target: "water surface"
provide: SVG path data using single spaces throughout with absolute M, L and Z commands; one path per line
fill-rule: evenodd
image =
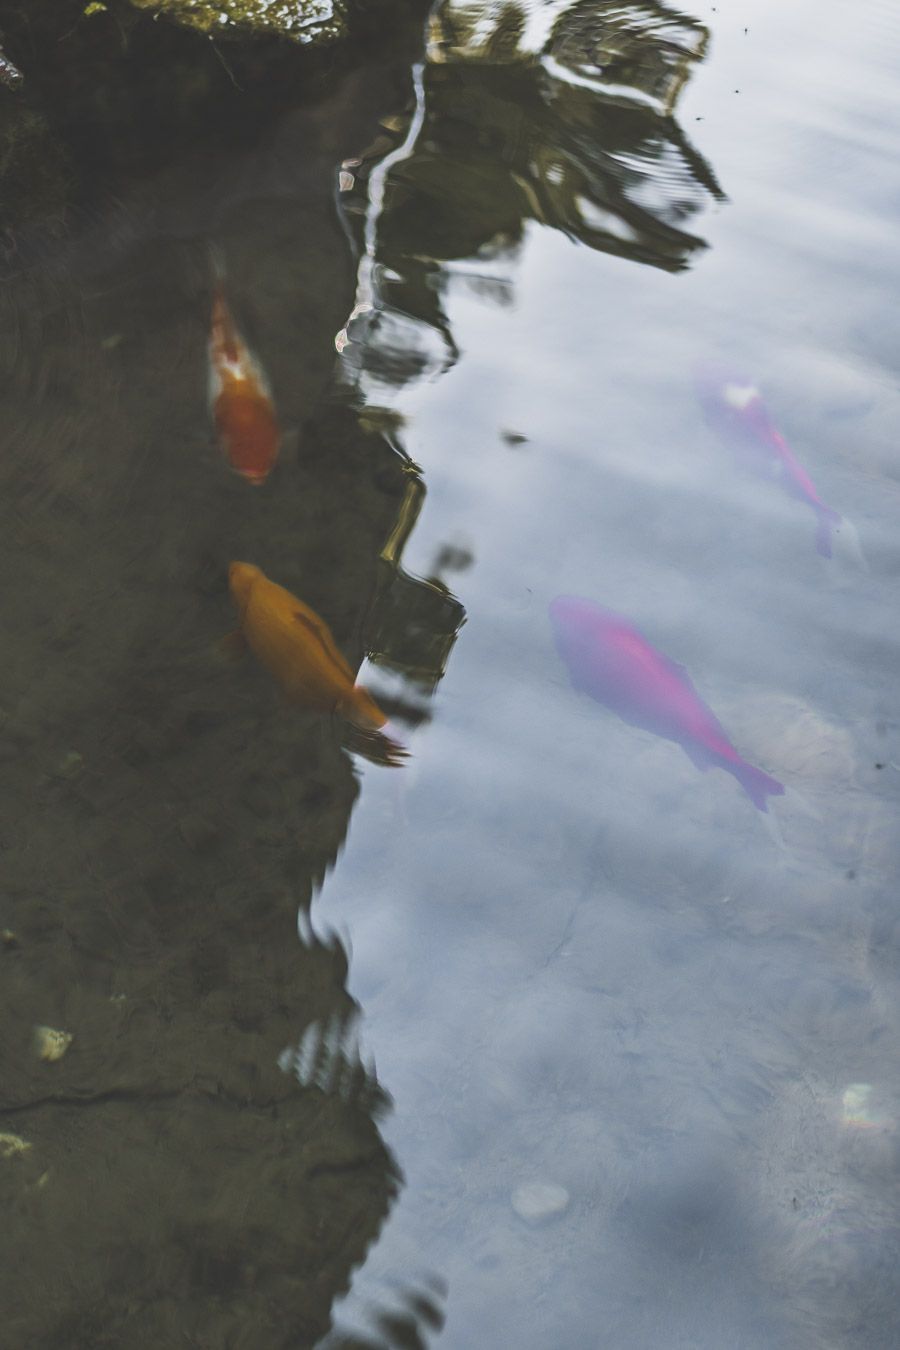
M 7 649 L 4 927 L 16 936 L 1 956 L 7 1008 L 0 1124 L 32 1148 L 0 1163 L 4 1201 L 19 1218 L 2 1263 L 22 1344 L 279 1346 L 369 1344 L 695 1350 L 893 1346 L 898 1289 L 897 802 L 900 790 L 894 610 L 897 544 L 895 327 L 884 281 L 896 271 L 896 20 L 885 2 L 755 7 L 745 15 L 698 3 L 688 16 L 656 4 L 438 9 L 412 58 L 372 64 L 263 124 L 240 154 L 230 140 L 202 173 L 192 145 L 98 212 L 97 225 L 12 280 L 5 300 Z M 786 785 L 764 817 L 731 778 L 574 691 L 554 647 L 546 609 L 557 594 L 580 594 L 621 613 L 689 675 L 741 754 Z M 264 670 L 222 664 L 214 644 L 232 623 L 224 570 L 234 556 L 255 562 L 325 616 L 411 751 L 395 771 L 348 753 L 338 725 L 285 707 Z M 226 248 L 235 305 L 270 374 L 287 437 L 279 466 L 259 491 L 229 476 L 212 442 L 204 404 L 209 238 Z M 738 462 L 703 416 L 694 372 L 712 359 L 754 384 L 824 500 L 847 521 L 824 560 L 809 508 Z M 63 1060 L 41 1064 L 31 1049 L 35 1022 L 75 1033 Z

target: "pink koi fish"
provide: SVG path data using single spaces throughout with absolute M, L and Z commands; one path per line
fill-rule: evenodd
M 613 710 L 623 721 L 678 743 L 699 770 L 717 766 L 732 774 L 759 810 L 767 811 L 766 796 L 783 794 L 785 788 L 777 780 L 745 761 L 731 745 L 720 723 L 698 695 L 686 670 L 655 649 L 626 618 L 585 599 L 560 595 L 548 607 L 557 649 L 569 672 L 573 687 Z
M 751 382 L 716 369 L 704 368 L 697 372 L 696 382 L 699 398 L 708 422 L 732 448 L 746 465 L 759 475 L 779 481 L 787 494 L 806 503 L 817 516 L 816 550 L 825 558 L 832 557 L 831 533 L 841 522 L 841 516 L 822 501 L 809 475 L 796 457 L 772 418 L 757 387 Z

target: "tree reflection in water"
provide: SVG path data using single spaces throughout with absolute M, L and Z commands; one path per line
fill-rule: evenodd
M 416 103 L 404 118 L 389 119 L 374 146 L 342 167 L 342 201 L 350 227 L 361 239 L 360 287 L 356 306 L 339 345 L 366 391 L 402 386 L 453 363 L 457 353 L 442 304 L 450 265 L 467 259 L 479 289 L 503 302 L 510 294 L 509 283 L 493 275 L 519 248 L 529 219 L 559 230 L 591 248 L 674 272 L 686 269 L 705 243 L 689 226 L 705 207 L 725 197 L 712 169 L 685 134 L 675 116 L 675 106 L 693 68 L 707 53 L 709 32 L 696 20 L 648 0 L 626 5 L 594 0 L 568 5 L 466 4 L 447 1 L 430 21 L 426 63 L 415 75 Z

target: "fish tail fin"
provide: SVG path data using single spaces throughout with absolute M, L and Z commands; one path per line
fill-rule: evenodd
M 736 779 L 759 810 L 767 813 L 767 796 L 784 795 L 784 786 L 773 777 L 745 761 L 728 766 Z
M 842 523 L 842 517 L 835 511 L 828 507 L 819 507 L 817 511 L 816 549 L 819 554 L 826 558 L 832 558 L 832 532 Z
M 347 697 L 344 706 L 339 709 L 350 721 L 366 730 L 378 730 L 386 724 L 387 718 L 364 686 L 360 685 L 354 685 L 351 694 Z
M 224 283 L 227 273 L 225 254 L 223 246 L 215 241 L 210 241 L 208 245 L 208 255 L 211 273 L 214 283 L 220 286 Z
M 388 719 L 364 686 L 355 684 L 350 693 L 338 706 L 337 710 L 347 721 L 344 734 L 344 743 L 348 748 L 356 751 L 374 763 L 392 767 L 400 767 L 407 760 L 409 753 L 403 745 L 386 732 L 393 730 L 388 724 Z
M 342 734 L 342 743 L 347 749 L 360 754 L 372 763 L 388 767 L 402 767 L 409 759 L 409 752 L 405 747 L 382 731 L 362 729 L 357 722 L 346 722 Z
M 863 549 L 858 530 L 853 522 L 848 517 L 843 517 L 835 527 L 836 538 L 835 543 L 835 550 L 865 573 L 871 570 Z
M 708 771 L 716 761 L 711 755 L 709 750 L 700 745 L 686 741 L 682 743 L 682 747 L 695 767 L 702 772 Z
M 229 362 L 237 362 L 239 357 L 238 334 L 226 298 L 226 280 L 227 272 L 224 249 L 217 242 L 209 241 L 208 252 L 212 281 L 212 304 L 211 337 L 221 355 Z M 211 380 L 210 392 L 211 402 L 220 389 L 217 383 L 214 391 Z

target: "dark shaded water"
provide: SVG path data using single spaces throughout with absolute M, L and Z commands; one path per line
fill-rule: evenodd
M 364 1344 L 699 1350 L 893 1347 L 900 1294 L 898 831 L 896 342 L 887 279 L 896 272 L 897 20 L 888 3 L 756 5 L 743 13 L 595 3 L 512 11 L 448 5 L 398 43 L 247 103 L 222 75 L 222 124 L 99 150 L 77 118 L 40 124 L 66 174 L 43 179 L 28 221 L 12 221 L 3 300 L 3 605 L 0 1151 L 2 1346 L 270 1347 Z M 702 773 L 680 747 L 574 691 L 553 644 L 547 605 L 559 594 L 579 594 L 620 613 L 687 673 L 741 755 L 786 785 L 764 816 L 719 768 Z M 225 664 L 215 644 L 234 623 L 224 577 L 231 558 L 253 561 L 323 615 L 411 751 L 397 771 L 348 753 L 340 724 L 285 706 L 264 669 Z M 286 435 L 280 463 L 261 490 L 230 475 L 213 443 L 205 402 L 210 240 L 225 250 L 232 305 L 269 375 Z M 780 470 L 709 423 L 695 380 L 714 361 L 736 409 L 754 384 L 823 501 L 842 516 L 830 560 L 816 552 L 816 514 Z M 36 1025 L 74 1036 L 58 1061 L 35 1053 Z

